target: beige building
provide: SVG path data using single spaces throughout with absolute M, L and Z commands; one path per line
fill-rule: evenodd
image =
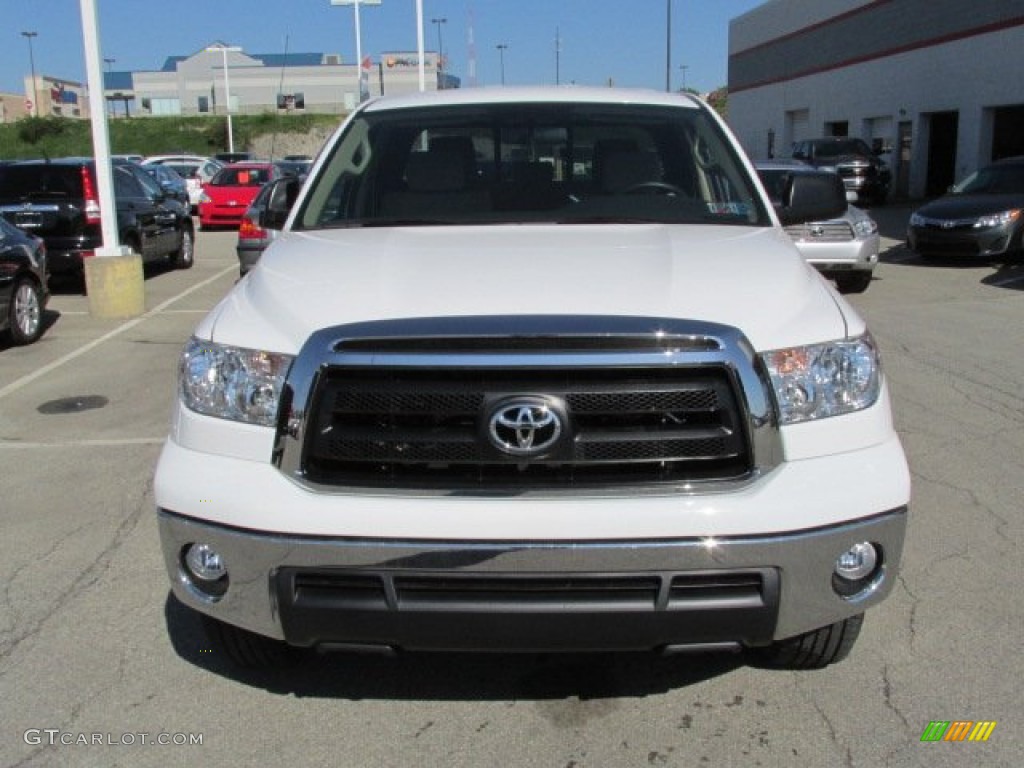
M 319 53 L 251 54 L 218 41 L 188 56 L 173 56 L 157 71 L 113 72 L 106 75 L 105 95 L 109 101 L 133 102 L 132 115 L 182 115 L 225 114 L 228 96 L 233 114 L 257 114 L 270 111 L 289 112 L 341 113 L 351 111 L 360 101 L 359 67 L 353 62 L 345 63 L 340 55 Z M 362 66 L 364 97 L 419 91 L 419 61 L 416 52 L 384 52 L 376 60 L 366 57 Z M 425 88 L 458 87 L 458 79 L 439 72 L 436 52 L 426 52 L 424 58 Z

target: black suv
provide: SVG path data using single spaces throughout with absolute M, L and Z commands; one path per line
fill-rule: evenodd
M 0 167 L 0 215 L 16 226 L 45 240 L 52 273 L 82 273 L 83 258 L 102 246 L 100 210 L 94 162 L 91 158 L 63 158 L 20 162 Z M 169 259 L 179 268 L 189 268 L 193 265 L 195 240 L 193 224 L 186 206 L 167 197 L 155 181 L 135 164 L 115 160 L 112 165 L 119 243 L 129 247 L 146 261 Z
M 850 137 L 828 137 L 796 142 L 792 145 L 792 157 L 813 166 L 834 168 L 842 178 L 847 191 L 857 194 L 857 202 L 884 203 L 888 195 L 891 181 L 891 173 L 887 165 L 877 155 L 864 140 Z

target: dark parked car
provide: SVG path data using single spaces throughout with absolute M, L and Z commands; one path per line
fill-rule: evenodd
M 295 176 L 303 179 L 307 176 L 312 163 L 312 160 L 292 160 L 284 159 L 273 162 L 285 176 Z
M 908 246 L 925 258 L 946 256 L 993 257 L 1015 256 L 1021 254 L 1024 234 L 1024 155 L 997 161 L 976 171 L 951 188 L 948 194 L 921 207 L 911 215 L 908 230 Z
M 863 139 L 848 137 L 827 137 L 796 142 L 792 145 L 792 157 L 818 168 L 826 167 L 833 168 L 841 176 L 848 193 L 857 197 L 853 202 L 884 203 L 887 198 L 892 177 L 890 169 Z
M 276 209 L 290 208 L 294 202 L 300 186 L 297 180 L 290 176 L 277 181 L 265 184 L 244 213 L 239 230 L 236 251 L 239 261 L 240 276 L 245 276 L 258 262 L 263 252 L 277 236 L 283 224 L 283 217 L 274 215 L 269 210 L 271 200 L 277 200 Z
M 0 214 L 11 223 L 44 239 L 46 243 L 51 273 L 82 273 L 82 259 L 102 246 L 101 216 L 94 162 L 91 158 L 64 158 L 44 161 L 29 161 L 0 167 Z M 194 229 L 187 207 L 167 196 L 155 181 L 139 166 L 131 163 L 116 162 L 111 165 L 120 244 L 130 247 L 147 261 L 169 258 L 178 268 L 191 268 L 194 258 Z
M 243 151 L 236 152 L 227 152 L 217 153 L 214 155 L 214 159 L 226 164 L 251 161 L 255 159 L 251 152 Z
M 43 329 L 42 316 L 49 297 L 47 254 L 43 239 L 21 231 L 0 217 L 0 331 L 5 331 L 12 343 L 18 345 L 32 343 L 40 337 Z
M 139 166 L 158 183 L 168 198 L 174 199 L 190 209 L 191 205 L 188 186 L 185 179 L 180 176 L 170 165 L 160 164 L 151 164 Z

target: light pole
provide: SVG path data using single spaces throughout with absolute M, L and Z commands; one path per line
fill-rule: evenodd
M 35 116 L 39 116 L 39 107 L 38 92 L 34 62 L 34 56 L 32 39 L 37 37 L 38 33 L 34 31 L 22 31 L 20 34 L 26 38 L 28 43 L 30 58 L 30 64 L 33 92 L 33 111 Z
M 505 85 L 505 76 L 504 53 L 508 46 L 507 44 L 502 43 L 495 45 L 499 53 L 500 61 L 501 85 Z
M 356 48 L 357 78 L 358 83 L 359 101 L 361 102 L 368 98 L 368 89 L 363 79 L 363 63 L 361 37 L 360 7 L 366 5 L 381 6 L 381 0 L 330 0 L 330 4 L 336 6 L 352 5 L 354 9 L 354 17 Z
M 240 52 L 243 48 L 236 46 L 227 46 L 222 44 L 218 46 L 212 46 L 205 49 L 206 51 L 211 52 L 220 51 L 222 55 L 222 59 L 225 83 L 225 106 L 227 117 L 228 139 L 228 152 L 234 153 L 233 133 L 233 129 L 231 113 L 231 102 L 229 76 L 229 70 L 227 60 L 227 52 Z
M 681 86 L 680 91 L 685 93 L 686 89 L 685 83 L 686 71 L 688 69 L 688 65 L 682 64 L 678 66 L 681 71 Z
M 438 42 L 438 57 L 439 89 L 444 87 L 444 61 L 442 35 L 442 25 L 448 22 L 445 16 L 440 18 L 432 18 L 431 22 L 437 26 Z
M 666 0 L 666 53 L 665 76 L 665 87 L 667 92 L 671 92 L 671 54 L 672 0 Z

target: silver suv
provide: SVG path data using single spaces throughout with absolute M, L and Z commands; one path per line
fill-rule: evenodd
M 787 225 L 785 229 L 805 259 L 827 277 L 834 280 L 841 293 L 862 293 L 869 287 L 880 250 L 880 241 L 877 224 L 864 210 L 848 204 L 847 210 L 841 217 L 824 221 L 816 221 Z M 795 174 L 814 172 L 812 168 L 796 162 L 765 162 L 756 164 L 757 171 L 773 204 L 779 206 L 790 178 Z

